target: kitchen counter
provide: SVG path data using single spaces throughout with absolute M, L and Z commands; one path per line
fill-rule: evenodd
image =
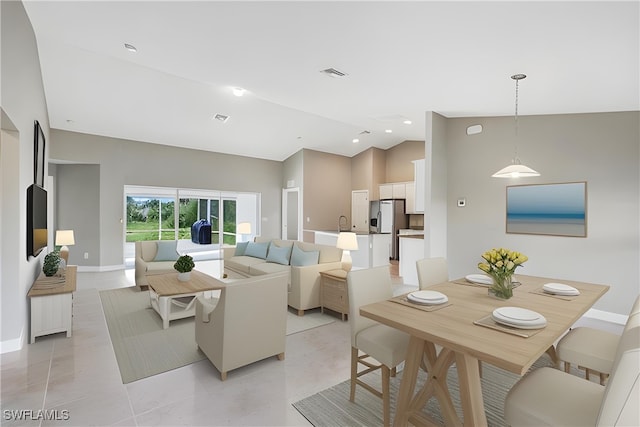
M 388 265 L 391 251 L 391 234 L 360 233 L 356 233 L 357 240 L 359 249 L 350 251 L 354 268 L 370 268 L 379 266 Z M 314 243 L 332 246 L 336 246 L 339 232 L 337 231 L 307 230 L 306 231 L 315 233 Z

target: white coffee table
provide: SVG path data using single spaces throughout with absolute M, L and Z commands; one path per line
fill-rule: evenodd
M 163 322 L 163 329 L 168 329 L 170 321 L 195 316 L 195 300 L 197 296 L 205 293 L 210 294 L 215 290 L 219 290 L 225 287 L 225 283 L 221 280 L 196 270 L 192 270 L 190 280 L 186 282 L 182 282 L 177 279 L 178 273 L 171 273 L 146 276 L 149 283 L 149 294 L 151 306 L 160 316 Z

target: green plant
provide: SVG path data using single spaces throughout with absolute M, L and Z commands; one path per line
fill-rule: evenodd
M 195 266 L 195 264 L 192 257 L 188 255 L 181 255 L 174 264 L 174 269 L 181 273 L 183 273 L 191 271 Z
M 54 251 L 49 253 L 45 256 L 43 265 L 43 269 L 44 275 L 48 277 L 52 276 L 57 273 L 60 263 L 61 258 L 59 252 L 54 250 Z

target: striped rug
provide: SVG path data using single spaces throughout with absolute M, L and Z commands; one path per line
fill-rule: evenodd
M 383 425 L 382 412 L 382 400 L 369 392 L 358 386 L 354 403 L 349 401 L 350 381 L 348 380 L 337 385 L 294 403 L 293 406 L 315 427 L 334 426 L 360 426 L 367 427 Z M 503 404 L 507 393 L 518 380 L 519 376 L 483 362 L 482 369 L 483 376 L 481 381 L 488 426 L 505 426 L 503 414 Z M 457 371 L 454 363 L 448 372 L 447 380 L 452 399 L 457 412 L 461 415 L 461 409 L 457 376 Z M 444 424 L 437 401 L 433 398 L 427 404 L 423 411 L 440 423 Z M 391 400 L 392 420 L 395 415 L 396 399 L 402 375 L 401 371 L 395 378 L 391 378 Z M 379 390 L 381 379 L 377 372 L 361 377 Z M 543 366 L 552 366 L 550 358 L 545 354 L 534 365 L 532 369 L 536 369 Z M 417 386 L 421 388 L 427 377 L 426 373 L 420 369 Z

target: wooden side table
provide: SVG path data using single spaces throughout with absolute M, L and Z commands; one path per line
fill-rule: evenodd
M 321 277 L 320 298 L 321 312 L 324 313 L 324 309 L 325 307 L 340 313 L 343 321 L 345 320 L 345 315 L 348 315 L 349 309 L 349 305 L 347 287 L 347 271 L 340 269 L 326 271 L 320 272 Z
M 72 335 L 73 299 L 73 293 L 76 289 L 76 280 L 77 266 L 70 265 L 65 268 L 64 282 L 59 285 L 53 284 L 49 285 L 48 282 L 51 280 L 42 275 L 35 281 L 28 293 L 31 308 L 30 343 L 34 343 L 36 337 L 65 331 L 68 338 Z

